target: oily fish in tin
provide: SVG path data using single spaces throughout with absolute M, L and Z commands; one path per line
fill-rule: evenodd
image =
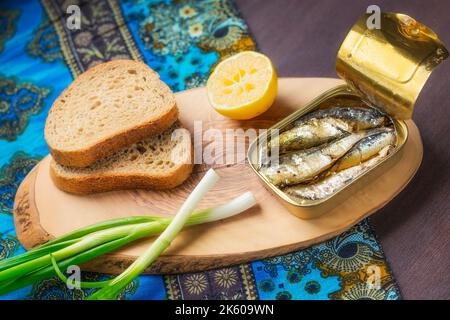
M 268 143 L 269 150 L 279 150 L 280 155 L 276 164 L 265 165 L 259 170 L 272 184 L 281 189 L 294 200 L 320 200 L 332 194 L 361 174 L 374 167 L 384 159 L 396 145 L 396 133 L 389 118 L 377 110 L 372 108 L 362 106 L 354 107 L 338 106 L 314 111 L 296 120 L 291 128 L 283 132 Z

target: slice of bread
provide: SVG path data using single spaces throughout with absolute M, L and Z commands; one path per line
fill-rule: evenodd
M 45 126 L 45 138 L 54 159 L 60 164 L 73 167 L 87 167 L 98 160 L 145 138 L 162 132 L 168 128 L 176 121 L 178 114 L 175 98 L 170 89 L 159 79 L 159 75 L 143 63 L 131 60 L 114 60 L 94 67 L 85 72 L 75 79 L 69 87 L 63 91 L 53 104 L 49 112 Z
M 176 187 L 186 180 L 192 171 L 193 166 L 191 137 L 188 131 L 179 127 L 177 124 L 160 134 L 134 144 L 104 159 L 99 160 L 91 166 L 86 168 L 77 168 L 62 166 L 52 159 L 50 166 L 50 174 L 57 187 L 64 191 L 79 194 L 85 194 L 124 189 L 168 189 Z

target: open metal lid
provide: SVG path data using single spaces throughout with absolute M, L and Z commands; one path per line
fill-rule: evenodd
M 368 28 L 369 14 L 362 16 L 352 28 L 341 46 L 336 59 L 336 68 L 338 75 L 342 78 L 369 104 L 380 109 L 396 119 L 408 119 L 412 117 L 414 104 L 420 92 L 433 69 L 441 62 L 449 56 L 448 51 L 433 31 L 406 15 L 394 13 L 380 13 L 379 28 Z

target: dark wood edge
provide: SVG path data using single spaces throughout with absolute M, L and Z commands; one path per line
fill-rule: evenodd
M 29 250 L 52 239 L 52 236 L 43 229 L 40 223 L 39 216 L 34 200 L 34 184 L 37 174 L 38 164 L 27 175 L 20 185 L 15 195 L 13 212 L 14 222 L 17 238 L 25 249 Z

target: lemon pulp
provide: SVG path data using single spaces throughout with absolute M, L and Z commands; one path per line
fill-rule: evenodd
M 208 97 L 211 104 L 216 111 L 230 118 L 243 120 L 253 118 L 265 112 L 274 102 L 277 92 L 277 76 L 272 63 L 269 58 L 260 53 L 247 51 L 232 56 L 219 63 L 209 78 L 207 84 Z

